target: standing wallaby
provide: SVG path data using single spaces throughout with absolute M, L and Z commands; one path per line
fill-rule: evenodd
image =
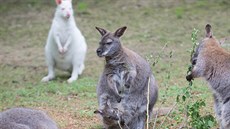
M 120 125 L 124 129 L 144 129 L 147 116 L 147 109 L 151 115 L 153 107 L 157 100 L 158 94 L 158 89 L 157 84 L 151 70 L 150 66 L 147 61 L 140 56 L 134 52 L 122 46 L 120 42 L 120 38 L 123 34 L 127 27 L 122 27 L 118 29 L 113 33 L 109 32 L 104 29 L 96 27 L 102 37 L 97 50 L 97 55 L 100 57 L 105 57 L 106 65 L 105 63 L 104 71 L 101 76 L 99 82 L 97 86 L 97 93 L 99 106 L 99 110 L 95 111 L 95 113 L 99 113 L 102 117 L 105 129 L 120 129 Z M 149 99 L 149 105 L 147 105 L 147 96 Z M 148 85 L 149 87 L 149 96 L 148 95 Z M 105 122 L 109 120 L 111 122 Z M 111 114 L 111 116 L 108 115 Z
M 58 128 L 55 122 L 50 118 L 43 112 L 38 110 L 29 109 L 25 108 L 14 108 L 10 109 L 0 113 L 0 129 L 58 129 Z
M 220 42 L 212 35 L 211 25 L 207 24 L 205 28 L 206 32 L 206 36 L 202 41 L 197 48 L 195 53 L 192 58 L 192 62 L 193 66 L 191 73 L 189 73 L 186 77 L 187 80 L 190 81 L 194 78 L 202 77 L 206 79 L 206 80 L 209 84 L 213 93 L 215 104 L 215 111 L 219 120 L 220 124 L 220 129 L 230 129 L 230 53 L 225 50 L 220 46 Z
M 77 27 L 74 19 L 72 5 L 72 0 L 56 0 L 57 6 L 56 12 L 54 17 L 45 48 L 45 52 L 46 60 L 48 67 L 48 75 L 43 78 L 41 82 L 46 82 L 51 80 L 55 78 L 54 68 L 56 67 L 63 70 L 67 71 L 72 72 L 71 77 L 66 82 L 70 83 L 74 81 L 78 79 L 78 75 L 82 74 L 83 71 L 85 67 L 84 65 L 84 61 L 86 53 L 87 46 L 84 38 L 82 34 L 78 28 Z

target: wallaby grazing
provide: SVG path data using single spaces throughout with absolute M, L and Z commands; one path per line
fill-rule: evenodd
M 77 27 L 74 19 L 72 5 L 72 0 L 56 0 L 57 6 L 56 12 L 53 20 L 51 28 L 49 32 L 47 42 L 45 48 L 45 52 L 46 60 L 48 67 L 48 75 L 43 78 L 41 82 L 46 82 L 51 80 L 55 78 L 54 68 L 56 67 L 63 70 L 67 71 L 72 72 L 71 77 L 66 82 L 70 83 L 78 79 L 78 75 L 82 74 L 83 71 L 85 67 L 84 65 L 84 61 L 86 53 L 87 46 L 85 40 L 85 39 L 80 31 Z
M 186 77 L 187 80 L 190 81 L 194 78 L 202 77 L 206 79 L 206 80 L 209 84 L 213 93 L 214 98 L 215 102 L 215 111 L 219 120 L 221 129 L 230 129 L 230 53 L 228 52 L 220 46 L 220 42 L 212 35 L 211 25 L 207 24 L 205 28 L 206 30 L 206 36 L 198 46 L 194 55 L 192 58 L 192 62 L 193 66 L 191 73 L 189 73 Z
M 120 42 L 120 38 L 126 30 L 126 27 L 122 27 L 118 29 L 113 33 L 109 32 L 102 28 L 96 27 L 102 37 L 97 50 L 97 55 L 100 57 L 105 57 L 106 64 L 105 65 L 104 70 L 100 78 L 99 83 L 97 86 L 97 93 L 99 106 L 99 110 L 96 110 L 95 113 L 99 113 L 102 117 L 105 129 L 120 129 L 120 125 L 124 129 L 144 129 L 146 123 L 147 115 L 147 108 L 150 116 L 152 111 L 153 107 L 157 100 L 158 94 L 158 88 L 150 66 L 147 61 L 140 56 L 134 52 L 122 46 Z M 149 105 L 147 105 L 147 98 L 149 98 Z M 150 95 L 148 97 L 148 90 Z M 149 91 L 148 89 L 149 85 Z
M 58 128 L 55 122 L 50 118 L 43 112 L 42 111 L 25 108 L 13 108 L 11 109 L 10 109 L 0 113 L 0 129 L 58 129 Z

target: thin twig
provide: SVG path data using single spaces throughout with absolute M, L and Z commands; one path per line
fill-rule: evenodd
M 160 108 L 158 108 L 158 110 L 156 114 L 154 122 L 153 129 L 155 129 L 156 123 L 158 116 L 158 114 L 160 110 Z
M 120 128 L 121 129 L 123 129 L 120 123 L 121 119 L 119 113 L 119 109 L 118 112 L 116 115 L 118 116 L 119 120 L 117 121 Z
M 168 43 L 165 43 L 161 50 L 161 52 L 157 55 L 155 60 L 153 61 L 152 65 L 155 66 L 158 62 L 158 61 L 163 53 L 164 53 L 165 48 L 166 48 Z
M 176 103 L 174 103 L 173 107 L 170 109 L 164 118 L 165 119 L 161 122 L 160 127 L 161 129 L 161 127 L 165 121 L 166 119 L 176 106 L 177 105 L 177 101 Z
M 122 127 L 120 123 L 120 120 L 118 120 L 118 124 L 120 128 L 121 129 L 122 129 Z

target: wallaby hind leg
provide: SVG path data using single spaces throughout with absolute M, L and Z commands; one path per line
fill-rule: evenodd
M 230 107 L 229 109 L 230 105 L 230 101 L 229 101 L 225 103 L 224 103 L 222 107 L 221 122 L 221 123 L 224 128 L 222 129 L 230 129 Z
M 73 68 L 72 71 L 71 76 L 67 81 L 68 83 L 72 83 L 72 82 L 77 80 L 78 78 L 79 68 L 79 64 L 73 64 Z
M 220 124 L 220 129 L 224 129 L 221 123 L 221 119 L 222 109 L 223 104 L 222 106 L 222 101 L 221 103 L 217 95 L 215 94 L 213 94 L 214 102 L 214 109 L 218 120 Z
M 51 56 L 46 56 L 46 60 L 48 67 L 48 75 L 42 78 L 44 79 L 40 80 L 43 82 L 47 82 L 55 78 L 55 76 L 54 67 L 55 63 Z
M 79 74 L 80 76 L 85 68 L 84 62 L 82 65 L 81 63 L 78 74 Z

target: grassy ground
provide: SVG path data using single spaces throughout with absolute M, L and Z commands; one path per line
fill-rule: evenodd
M 128 29 L 122 39 L 122 44 L 135 51 L 144 57 L 153 57 L 149 59 L 152 61 L 161 53 L 161 57 L 157 65 L 153 67 L 153 72 L 158 81 L 160 92 L 159 100 L 156 107 L 169 107 L 175 103 L 176 96 L 182 92 L 182 88 L 188 85 L 185 78 L 190 56 L 188 51 L 192 45 L 190 38 L 191 33 L 194 27 L 200 30 L 198 34 L 199 40 L 203 35 L 204 26 L 209 23 L 213 26 L 214 34 L 218 39 L 230 35 L 230 8 L 230 4 L 228 0 L 222 0 L 218 1 L 198 0 L 187 1 L 181 0 L 168 0 L 164 2 L 156 0 L 137 0 L 127 1 L 119 0 L 115 1 L 109 0 L 86 0 L 73 1 L 74 5 L 76 21 L 78 26 L 86 38 L 88 46 L 88 51 L 86 61 L 86 69 L 75 84 L 66 84 L 69 74 L 58 70 L 56 79 L 49 83 L 40 83 L 41 78 L 47 74 L 47 70 L 44 59 L 44 47 L 55 9 L 55 2 L 47 2 L 31 0 L 25 0 L 23 3 L 16 0 L 11 0 L 7 2 L 0 1 L 0 100 L 0 110 L 4 110 L 8 108 L 20 106 L 33 108 L 47 111 L 58 124 L 61 129 L 78 129 L 101 128 L 101 122 L 93 112 L 97 108 L 97 104 L 95 88 L 100 74 L 102 72 L 104 61 L 98 58 L 95 53 L 100 37 L 94 26 L 98 26 L 113 31 L 122 26 L 127 25 Z M 211 94 L 206 83 L 200 79 L 196 79 L 193 90 L 194 100 L 202 98 L 206 100 L 206 106 L 203 112 L 213 114 Z M 159 127 L 160 118 L 157 122 L 157 128 L 177 128 L 182 124 L 174 120 L 167 119 L 163 126 Z M 162 53 L 162 48 L 167 42 L 167 46 Z M 172 58 L 169 57 L 171 51 L 173 54 Z

